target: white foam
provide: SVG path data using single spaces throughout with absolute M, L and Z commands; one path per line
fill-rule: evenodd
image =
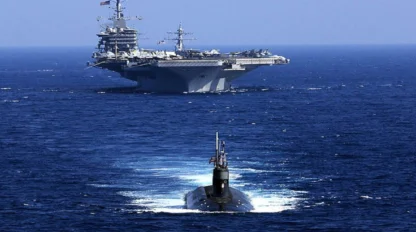
M 235 168 L 237 169 L 232 169 L 240 172 L 244 172 L 259 173 L 272 173 L 277 172 L 279 171 L 273 170 L 263 170 L 259 169 L 247 168 Z
M 105 188 L 112 187 L 110 185 L 106 184 L 88 184 L 91 186 L 99 188 Z
M 138 168 L 143 163 L 128 163 L 129 167 L 137 170 L 136 175 L 143 176 L 154 179 L 153 183 L 148 183 L 149 186 L 145 188 L 136 186 L 130 186 L 128 191 L 119 191 L 118 194 L 129 198 L 132 205 L 137 206 L 138 210 L 134 210 L 134 212 L 141 213 L 145 212 L 166 213 L 178 214 L 187 213 L 207 213 L 209 212 L 185 209 L 185 202 L 184 197 L 187 192 L 191 191 L 200 186 L 210 185 L 212 182 L 212 169 L 196 162 L 187 164 L 186 165 L 193 168 L 191 169 L 172 167 L 165 167 L 157 165 L 152 165 L 147 169 Z M 257 169 L 253 167 L 247 168 L 240 168 L 230 168 L 230 179 L 232 179 L 232 186 L 247 194 L 251 198 L 254 208 L 253 213 L 277 213 L 282 211 L 295 209 L 299 201 L 303 200 L 299 197 L 303 192 L 293 191 L 277 185 L 276 188 L 265 190 L 263 183 L 256 183 L 248 181 L 241 175 L 245 173 L 279 172 L 274 170 Z M 96 184 L 95 187 L 100 188 L 110 188 L 115 185 Z M 164 184 L 160 181 L 172 180 Z M 254 163 L 247 161 L 243 161 L 243 163 Z M 165 163 L 170 160 L 164 160 Z M 135 190 L 131 191 L 132 187 Z M 118 164 L 124 166 L 126 165 Z
M 176 168 L 152 168 L 148 170 L 152 171 L 171 171 L 175 169 Z M 136 169 L 139 171 L 141 171 L 141 169 Z
M 163 208 L 154 208 L 156 209 L 146 210 L 138 210 L 137 213 L 143 213 L 147 212 L 156 213 L 162 213 L 181 214 L 188 214 L 192 213 L 199 214 L 234 214 L 239 212 L 231 211 L 204 211 L 189 209 L 182 208 L 182 209 Z
M 212 175 L 211 173 L 207 173 L 205 174 L 187 175 L 185 175 L 179 176 L 180 179 L 193 182 L 195 185 L 196 186 L 208 185 L 211 184 L 212 180 Z
M 250 196 L 252 204 L 255 209 L 251 212 L 260 213 L 276 213 L 281 212 L 287 210 L 292 210 L 296 208 L 296 206 L 301 199 L 297 197 L 298 193 L 294 191 L 288 190 L 284 190 L 279 193 L 275 193 L 259 191 L 249 192 L 248 195 Z
M 204 213 L 198 210 L 183 209 L 167 208 L 153 208 L 155 209 L 147 210 L 139 210 L 136 212 L 141 213 L 149 212 L 156 213 L 164 213 L 181 214 L 198 213 Z
M 137 210 L 138 213 L 148 212 L 152 212 L 161 213 L 161 212 L 168 213 L 193 213 L 200 212 L 197 210 L 189 210 L 184 208 L 185 203 L 183 197 L 185 193 L 179 192 L 174 192 L 166 194 L 157 194 L 150 192 L 144 192 L 134 191 L 130 192 L 126 191 L 127 192 L 120 192 L 123 196 L 127 196 L 134 199 L 131 202 L 132 205 L 136 205 L 144 209 Z
M 8 103 L 18 103 L 21 101 L 17 100 L 3 100 L 3 102 Z
M 163 213 L 172 213 L 176 214 L 187 213 L 208 213 L 204 211 L 185 209 L 185 202 L 183 197 L 186 192 L 177 191 L 165 194 L 156 194 L 157 191 L 123 191 L 118 194 L 131 198 L 132 198 L 131 204 L 136 205 L 143 209 L 137 210 L 138 213 L 148 212 Z M 301 193 L 289 190 L 282 190 L 278 193 L 274 193 L 269 191 L 254 190 L 246 192 L 251 199 L 254 208 L 253 213 L 276 213 L 288 210 L 293 210 L 301 199 L 296 196 Z M 228 212 L 232 214 L 236 212 Z
M 242 163 L 246 163 L 251 165 L 255 165 L 262 164 L 258 161 L 251 161 L 243 160 Z
M 157 197 L 156 195 L 156 198 L 152 198 L 138 199 L 132 201 L 133 204 L 135 204 L 139 205 L 143 207 L 143 206 L 150 209 L 161 208 L 166 208 L 170 209 L 179 208 L 183 208 L 184 206 L 184 200 L 181 198 L 165 198 L 162 196 Z

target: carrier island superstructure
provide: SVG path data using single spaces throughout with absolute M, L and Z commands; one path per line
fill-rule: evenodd
M 94 61 L 90 66 L 106 69 L 117 72 L 123 77 L 137 82 L 137 86 L 138 90 L 148 92 L 182 93 L 185 92 L 214 92 L 228 90 L 231 86 L 231 82 L 244 74 L 261 66 L 287 64 L 290 60 L 284 57 L 273 55 L 267 50 L 251 50 L 224 54 L 215 49 L 208 51 L 202 51 L 190 49 L 186 49 L 184 45 L 185 35 L 187 35 L 181 25 L 174 33 L 176 37 L 172 39 L 176 41 L 175 50 L 170 51 L 162 50 L 154 50 L 139 48 L 137 30 L 128 27 L 126 21 L 128 18 L 124 16 L 121 4 L 121 0 L 107 1 L 100 3 L 107 5 L 115 2 L 115 15 L 109 19 L 114 22 L 97 35 L 99 39 L 97 50 L 93 55 Z

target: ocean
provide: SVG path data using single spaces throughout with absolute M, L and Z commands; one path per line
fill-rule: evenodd
M 93 48 L 0 48 L 0 231 L 276 231 L 415 231 L 416 221 L 416 45 L 349 45 L 345 46 L 277 46 L 269 48 L 272 52 L 290 58 L 291 65 L 262 67 L 235 81 L 230 92 L 199 94 L 168 94 L 142 93 L 135 90 L 133 82 L 121 78 L 115 73 L 97 69 L 86 69 L 85 63 L 90 59 Z M 246 193 L 252 200 L 255 210 L 247 213 L 210 213 L 184 209 L 184 194 L 211 181 L 212 166 L 207 163 L 215 150 L 215 134 L 217 130 L 226 142 L 231 176 L 230 185 Z M 223 52 L 235 47 L 221 47 Z

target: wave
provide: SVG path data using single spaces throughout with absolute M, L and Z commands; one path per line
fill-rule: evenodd
M 18 103 L 21 101 L 19 100 L 16 99 L 12 100 L 3 100 L 4 103 Z
M 187 192 L 201 186 L 211 185 L 212 177 L 211 171 L 195 173 L 176 168 L 150 168 L 147 172 L 139 175 L 147 176 L 155 181 L 148 184 L 146 189 L 141 187 L 130 191 L 121 191 L 117 193 L 132 200 L 128 203 L 137 207 L 134 211 L 141 213 L 149 212 L 158 213 L 187 214 L 190 213 L 213 213 L 202 211 L 185 209 L 185 202 L 184 198 Z M 232 170 L 230 178 L 232 181 L 232 186 L 237 188 L 244 192 L 251 198 L 254 209 L 251 213 L 277 213 L 282 211 L 295 209 L 301 199 L 300 197 L 304 192 L 287 189 L 280 189 L 281 184 L 274 189 L 265 190 L 261 183 L 254 185 L 249 180 L 243 180 L 241 173 L 248 172 L 255 173 L 270 172 L 266 170 L 259 170 L 251 168 L 237 168 Z M 172 181 L 168 183 L 164 183 L 161 179 L 165 180 L 172 178 L 179 179 L 176 181 Z M 100 188 L 112 186 L 100 185 L 95 185 Z M 248 190 L 246 189 L 254 186 L 255 189 Z M 236 213 L 234 212 L 224 212 L 227 213 Z

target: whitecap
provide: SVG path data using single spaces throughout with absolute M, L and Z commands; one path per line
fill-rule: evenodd
M 392 87 L 392 84 L 382 84 L 384 85 L 379 85 L 382 87 Z
M 111 186 L 107 184 L 106 184 L 88 184 L 91 186 L 99 188 L 107 188 Z
M 279 172 L 275 170 L 264 170 L 260 169 L 246 168 L 234 168 L 230 170 L 234 170 L 240 172 L 240 173 L 243 172 L 260 173 L 270 173 Z
M 252 212 L 261 213 L 276 213 L 281 212 L 287 210 L 291 210 L 295 209 L 298 203 L 301 199 L 296 196 L 299 194 L 294 191 L 289 190 L 285 190 L 279 193 L 275 193 L 265 192 L 260 190 L 255 192 L 249 192 L 248 195 L 250 196 L 254 209 Z
M 185 180 L 189 182 L 190 181 L 196 185 L 194 186 L 197 186 L 210 185 L 212 181 L 212 174 L 209 172 L 205 173 L 207 174 L 199 174 L 187 175 L 183 175 L 179 176 L 180 179 Z
M 57 92 L 60 90 L 54 89 L 45 89 L 41 91 L 45 92 Z
M 21 101 L 17 100 L 3 100 L 3 102 L 8 103 L 18 103 Z

